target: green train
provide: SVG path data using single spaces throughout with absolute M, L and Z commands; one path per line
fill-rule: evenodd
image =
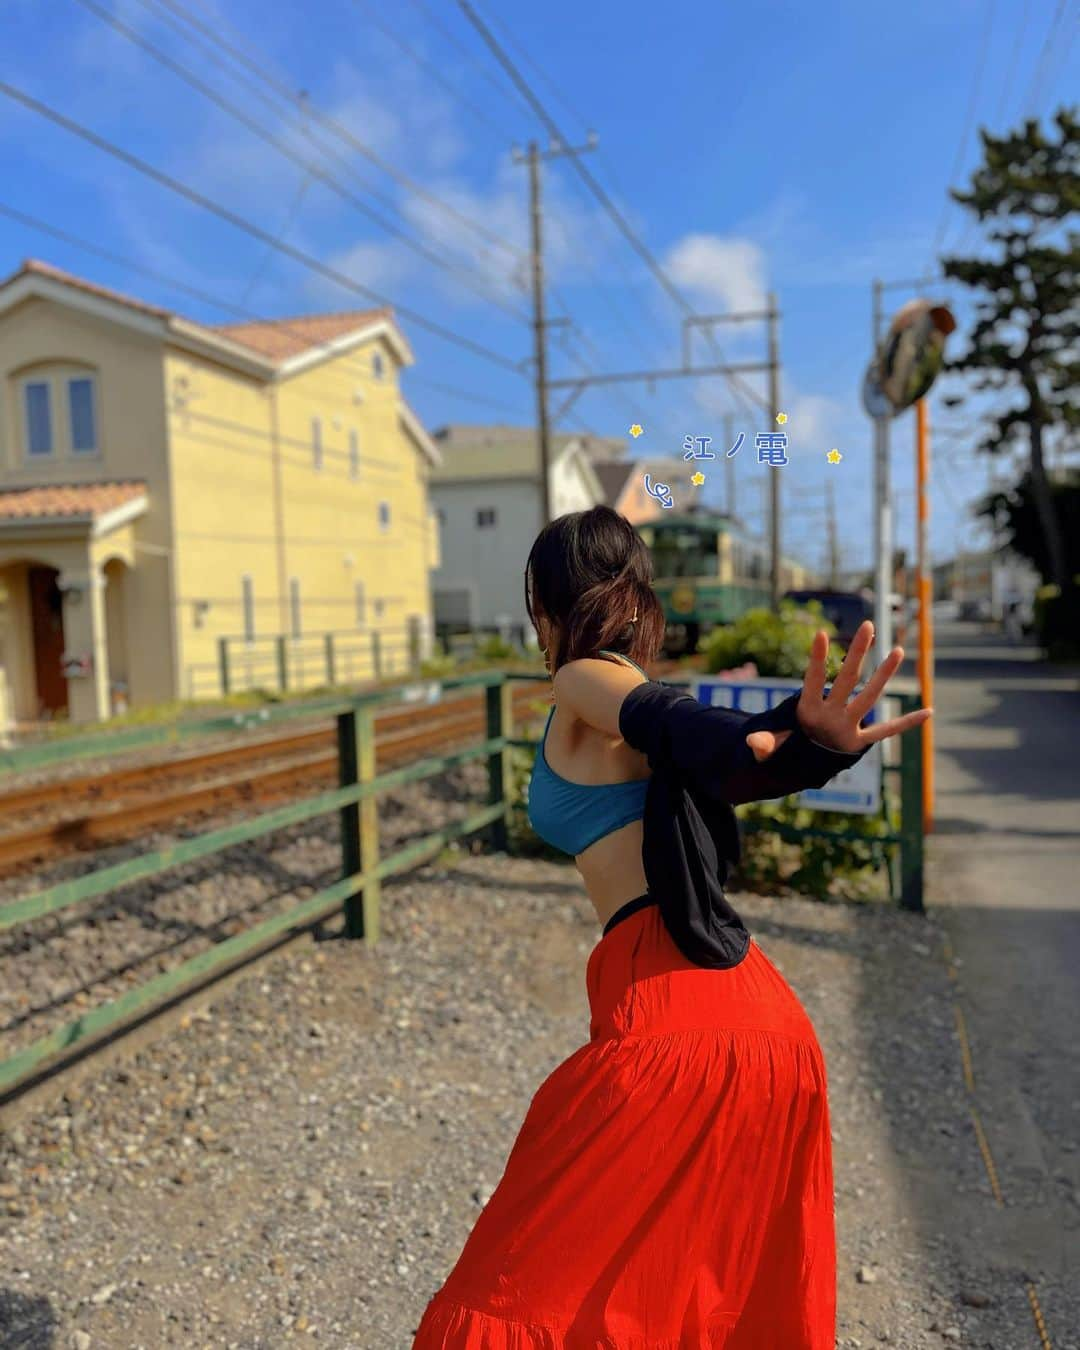
M 671 655 L 694 651 L 700 638 L 715 625 L 732 623 L 749 609 L 771 604 L 769 546 L 751 535 L 739 521 L 722 512 L 679 513 L 667 509 L 658 516 L 636 524 L 636 530 L 650 550 L 653 562 L 654 588 L 663 606 L 667 623 L 664 650 Z M 780 592 L 812 585 L 810 570 L 786 558 L 781 561 Z

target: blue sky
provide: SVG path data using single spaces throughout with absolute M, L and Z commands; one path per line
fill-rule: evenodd
M 475 5 L 573 145 L 595 128 L 600 148 L 583 159 L 697 313 L 757 308 L 769 289 L 778 294 L 789 463 L 783 469 L 783 550 L 818 566 L 824 562 L 826 482 L 834 482 L 843 567 L 869 565 L 872 533 L 870 426 L 858 399 L 870 343 L 871 281 L 936 275 L 936 254 L 979 239 L 961 208 L 945 204 L 948 184 L 966 185 L 979 156 L 978 125 L 1001 133 L 1027 114 L 1046 118 L 1077 86 L 1074 17 L 1060 0 L 915 0 L 903 7 L 854 3 L 714 5 L 673 0 L 662 6 L 553 0 L 537 7 L 481 0 Z M 184 66 L 288 148 L 290 160 L 74 0 L 8 0 L 2 78 L 340 272 L 515 363 L 532 354 L 521 250 L 528 246 L 527 177 L 511 150 L 532 138 L 549 139 L 457 5 L 447 0 L 327 0 L 310 7 L 261 0 L 92 0 Z M 0 98 L 0 204 L 42 219 L 127 260 L 263 318 L 366 306 L 364 298 L 255 241 L 6 98 Z M 682 315 L 564 159 L 544 165 L 551 315 L 572 317 L 574 330 L 552 330 L 552 376 L 679 364 Z M 679 454 L 685 434 L 722 436 L 726 410 L 748 438 L 735 459 L 739 510 L 763 530 L 767 470 L 755 462 L 753 437 L 767 418 L 713 377 L 585 392 L 560 427 L 623 436 L 633 420 L 646 427 L 634 454 Z M 405 376 L 406 395 L 430 429 L 449 421 L 533 423 L 535 402 L 529 381 L 402 318 L 418 362 Z M 971 454 L 971 416 L 931 400 L 931 425 L 950 430 L 934 441 L 930 536 L 935 561 L 983 539 L 964 508 L 989 483 L 989 465 Z M 0 271 L 31 255 L 206 322 L 228 322 L 238 315 L 0 215 Z M 427 197 L 349 148 L 226 56 L 180 17 L 186 13 L 341 125 Z M 897 543 L 914 550 L 913 416 L 892 423 Z M 762 327 L 717 332 L 727 358 L 750 362 L 766 355 Z M 311 162 L 414 241 L 412 249 L 305 170 Z M 723 500 L 719 459 L 702 489 L 710 502 Z M 963 291 L 934 290 L 953 299 L 962 328 L 970 307 Z M 913 292 L 889 292 L 889 311 Z M 764 394 L 765 374 L 743 377 Z

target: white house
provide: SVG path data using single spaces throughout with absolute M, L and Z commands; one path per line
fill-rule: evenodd
M 524 601 L 524 570 L 528 552 L 543 523 L 538 438 L 535 429 L 495 425 L 452 425 L 432 434 L 442 457 L 442 465 L 432 468 L 428 482 L 429 496 L 440 523 L 441 565 L 431 572 L 435 623 L 457 627 L 517 629 L 528 643 L 536 642 Z M 607 495 L 591 460 L 616 458 L 625 448 L 624 441 L 558 433 L 551 436 L 549 483 L 552 518 L 607 502 Z

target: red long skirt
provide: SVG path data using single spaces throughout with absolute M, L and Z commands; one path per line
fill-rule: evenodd
M 590 1040 L 554 1069 L 533 1098 L 500 1179 L 451 1272 L 424 1312 L 412 1350 L 825 1350 L 834 1350 L 836 1281 L 833 1176 L 825 1062 L 809 1017 L 785 979 L 753 939 L 742 962 L 729 970 L 707 970 L 686 960 L 670 938 L 656 903 L 629 902 L 634 908 L 607 930 L 590 954 L 585 977 L 591 1015 Z

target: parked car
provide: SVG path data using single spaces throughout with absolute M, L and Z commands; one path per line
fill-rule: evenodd
M 822 589 L 800 589 L 786 591 L 783 597 L 803 606 L 813 600 L 819 601 L 826 618 L 835 625 L 837 631 L 835 639 L 844 649 L 848 647 L 859 627 L 866 618 L 873 619 L 873 605 L 862 593 Z

